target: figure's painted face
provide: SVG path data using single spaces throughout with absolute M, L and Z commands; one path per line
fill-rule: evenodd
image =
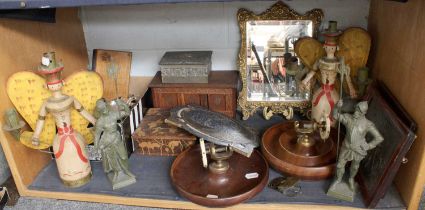
M 325 45 L 324 47 L 325 51 L 327 54 L 331 53 L 335 53 L 337 48 L 338 47 L 334 46 Z
M 49 85 L 48 83 L 47 88 L 52 91 L 56 91 L 61 90 L 61 89 L 63 86 L 62 82 L 60 82 L 58 83 Z

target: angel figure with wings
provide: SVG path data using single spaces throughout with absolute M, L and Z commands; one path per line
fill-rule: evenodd
M 7 88 L 8 94 L 18 111 L 23 116 L 34 131 L 33 133 L 27 131 L 22 134 L 20 140 L 24 145 L 38 149 L 43 149 L 52 146 L 60 177 L 65 186 L 72 187 L 79 187 L 89 182 L 92 175 L 91 168 L 86 149 L 87 138 L 92 141 L 87 128 L 88 122 L 95 124 L 96 120 L 91 114 L 96 99 L 101 97 L 102 91 L 97 90 L 93 91 L 91 88 L 98 89 L 94 85 L 99 85 L 102 89 L 102 82 L 99 76 L 85 71 L 70 76 L 70 85 L 63 89 L 65 83 L 61 78 L 61 74 L 64 68 L 62 63 L 56 61 L 54 52 L 43 53 L 41 65 L 39 68 L 38 73 L 44 76 L 46 80 L 31 72 L 19 72 L 11 76 L 8 81 Z M 80 100 L 89 107 L 90 111 L 85 109 Z M 23 96 L 25 92 L 30 95 Z M 90 100 L 94 100 L 92 106 Z M 45 89 L 46 85 L 49 92 Z M 89 83 L 93 83 L 90 85 L 85 85 Z
M 332 116 L 332 111 L 337 101 L 339 101 L 341 93 L 338 93 L 336 84 L 341 83 L 345 80 L 348 88 L 348 93 L 351 98 L 357 98 L 357 93 L 351 79 L 353 67 L 357 70 L 357 67 L 366 64 L 370 46 L 370 36 L 363 36 L 366 41 L 363 43 L 366 53 L 353 56 L 351 52 L 355 48 L 349 44 L 354 42 L 351 38 L 354 31 L 355 34 L 363 33 L 364 29 L 357 28 L 354 30 L 348 30 L 348 34 L 343 33 L 344 39 L 342 40 L 337 38 L 342 34 L 337 29 L 336 21 L 330 21 L 328 30 L 323 34 L 325 38 L 325 42 L 322 47 L 318 41 L 312 38 L 305 38 L 301 39 L 296 43 L 295 50 L 304 64 L 310 71 L 301 82 L 301 89 L 308 89 L 312 88 L 312 80 L 319 69 L 319 79 L 321 83 L 321 87 L 313 92 L 311 118 L 318 123 L 324 120 L 329 121 L 333 127 L 336 122 Z M 343 52 L 338 52 L 339 56 L 337 54 L 338 46 L 342 43 L 344 47 Z M 339 73 L 341 76 L 341 81 L 337 81 Z M 348 62 L 346 63 L 344 58 L 347 58 Z

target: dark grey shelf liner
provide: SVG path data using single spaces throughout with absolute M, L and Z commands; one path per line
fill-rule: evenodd
M 73 189 L 64 186 L 59 179 L 55 161 L 53 160 L 43 169 L 29 188 L 33 190 L 38 190 L 60 192 L 75 192 L 101 194 L 113 195 L 130 197 L 160 199 L 169 200 L 186 200 L 178 195 L 172 186 L 169 177 L 169 171 L 174 157 L 163 157 L 145 156 L 133 154 L 130 159 L 130 166 L 133 172 L 137 177 L 137 183 L 128 187 L 113 191 L 109 182 L 103 172 L 101 162 L 92 162 L 93 178 L 88 184 L 82 187 Z M 247 203 L 289 203 L 293 204 L 298 203 L 326 205 L 327 204 L 360 207 L 364 207 L 359 192 L 353 203 L 337 200 L 327 196 L 326 193 L 330 180 L 324 181 L 304 181 L 299 183 L 303 194 L 295 197 L 288 197 L 276 191 L 270 189 L 266 187 L 263 191 L 252 199 Z M 405 208 L 397 191 L 393 186 L 387 194 L 379 203 L 377 208 Z M 270 172 L 269 180 L 279 176 L 279 174 L 271 169 Z
M 109 182 L 103 172 L 101 162 L 92 162 L 93 179 L 87 184 L 79 188 L 66 188 L 59 179 L 55 161 L 53 160 L 44 168 L 29 187 L 31 190 L 38 190 L 58 192 L 74 192 L 113 195 L 130 197 L 160 199 L 167 200 L 186 200 L 178 195 L 170 182 L 169 173 L 174 157 L 165 157 L 145 156 L 133 154 L 129 161 L 131 170 L 137 177 L 137 183 L 128 187 L 113 191 Z M 326 195 L 326 191 L 330 183 L 330 179 L 323 181 L 303 181 L 299 183 L 302 193 L 301 195 L 294 197 L 288 197 L 276 191 L 270 189 L 266 187 L 262 192 L 247 202 L 250 203 L 276 203 L 299 204 L 328 205 L 337 205 L 359 207 L 365 207 L 359 192 L 353 203 L 334 199 Z M 376 208 L 383 209 L 404 209 L 406 208 L 396 188 L 392 185 L 385 197 L 379 203 Z M 283 117 L 275 116 L 270 120 L 266 121 L 261 117 L 257 115 L 242 123 L 258 129 L 262 133 L 269 127 L 275 123 L 283 121 Z M 270 169 L 269 181 L 276 177 L 281 176 L 276 171 Z

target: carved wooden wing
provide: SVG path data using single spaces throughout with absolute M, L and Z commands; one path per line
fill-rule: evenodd
M 323 48 L 321 43 L 315 39 L 310 37 L 306 37 L 298 40 L 295 45 L 295 52 L 305 66 L 307 66 L 310 70 L 313 69 L 313 65 L 317 60 L 325 55 L 325 52 Z
M 343 32 L 343 33 L 339 38 L 338 42 L 339 46 L 339 51 L 335 54 L 339 57 L 345 57 L 345 63 L 350 66 L 351 71 L 349 76 L 353 77 L 357 76 L 357 72 L 360 67 L 366 66 L 370 50 L 371 44 L 371 38 L 367 31 L 361 28 L 349 28 Z
M 27 71 L 18 72 L 9 77 L 7 84 L 7 94 L 17 110 L 33 130 L 35 129 L 39 111 L 44 101 L 51 96 L 51 92 L 45 87 L 45 79 L 34 73 Z M 74 96 L 85 108 L 88 112 L 93 113 L 95 106 L 96 100 L 102 97 L 103 91 L 103 84 L 99 75 L 95 72 L 81 71 L 70 75 L 66 80 L 63 90 L 64 94 Z M 52 115 L 48 114 L 42 131 L 40 135 L 40 146 L 33 146 L 31 140 L 33 133 L 32 131 L 24 131 L 21 135 L 20 140 L 22 144 L 31 148 L 38 149 L 45 149 L 51 146 L 56 132 L 54 119 Z M 73 127 L 85 137 L 87 143 L 93 142 L 93 135 L 87 127 L 88 121 L 81 116 L 74 108 L 71 113 L 71 122 Z
M 18 72 L 9 77 L 6 87 L 8 96 L 15 107 L 20 114 L 34 131 L 38 117 L 39 111 L 44 101 L 51 96 L 50 92 L 45 86 L 45 79 L 34 73 L 27 71 Z M 44 126 L 39 138 L 40 140 L 40 146 L 32 146 L 31 139 L 33 132 L 25 131 L 20 135 L 20 142 L 26 146 L 36 149 L 44 149 L 50 147 L 56 132 L 54 119 L 51 115 L 47 115 L 46 117 Z
M 102 97 L 103 93 L 103 83 L 101 77 L 97 73 L 90 71 L 80 71 L 70 75 L 70 76 L 66 78 L 64 87 L 63 88 L 63 92 L 68 95 L 73 96 L 78 100 L 89 113 L 93 114 L 96 105 L 96 101 Z M 72 109 L 71 114 L 71 119 L 72 127 L 80 133 L 82 134 L 87 144 L 92 143 L 94 138 L 92 132 L 87 127 L 89 123 L 84 117 L 79 114 L 77 110 Z

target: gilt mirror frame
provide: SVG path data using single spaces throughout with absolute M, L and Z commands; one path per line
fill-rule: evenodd
M 248 21 L 263 20 L 311 20 L 313 24 L 313 37 L 316 37 L 318 33 L 319 27 L 323 19 L 324 15 L 323 11 L 320 9 L 313 9 L 302 15 L 296 12 L 281 1 L 279 1 L 262 13 L 258 15 L 253 12 L 243 8 L 238 10 L 237 17 L 241 35 L 241 45 L 238 59 L 240 76 L 242 81 L 242 90 L 239 92 L 238 103 L 241 109 L 243 115 L 243 119 L 246 120 L 259 108 L 263 108 L 263 114 L 266 119 L 270 118 L 267 113 L 282 114 L 288 119 L 292 118 L 293 112 L 293 108 L 297 108 L 301 110 L 310 107 L 310 100 L 302 101 L 248 101 L 247 94 L 247 41 L 246 26 Z

